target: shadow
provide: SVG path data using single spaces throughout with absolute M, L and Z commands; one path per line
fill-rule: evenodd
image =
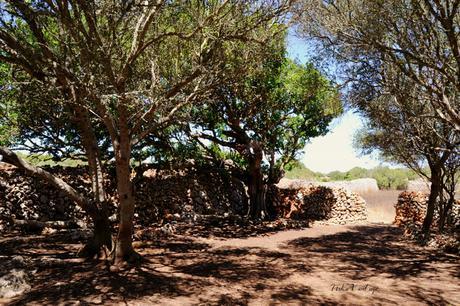
M 214 237 L 219 238 L 245 238 L 266 235 L 290 229 L 302 229 L 310 227 L 310 222 L 306 220 L 300 220 L 280 219 L 273 221 L 253 221 L 246 219 L 237 217 L 235 218 L 224 218 L 216 216 L 209 216 L 209 219 L 201 220 L 192 225 L 183 223 L 176 224 L 176 230 L 177 234 L 189 236 L 193 237 L 210 238 Z
M 324 186 L 319 186 L 310 190 L 306 189 L 302 190 L 294 189 L 288 189 L 272 188 L 268 193 L 267 197 L 272 204 L 276 216 L 283 218 L 287 218 L 297 220 L 326 220 L 331 217 L 332 209 L 336 200 L 332 189 Z
M 76 252 L 81 245 L 66 232 L 45 236 L 8 236 L 0 239 L 0 273 L 5 274 L 12 269 L 25 270 L 29 276 L 30 290 L 8 301 L 8 305 L 43 304 L 70 304 L 79 302 L 86 305 L 106 304 L 182 304 L 219 305 L 244 305 L 261 303 L 268 305 L 340 305 L 361 302 L 368 304 L 393 304 L 407 298 L 413 302 L 440 305 L 451 303 L 452 288 L 447 286 L 459 278 L 460 264 L 457 256 L 438 254 L 405 241 L 399 228 L 388 226 L 350 226 L 339 228 L 340 232 L 318 237 L 302 237 L 271 248 L 257 247 L 220 246 L 206 243 L 187 235 L 173 235 L 149 241 L 140 241 L 137 250 L 146 259 L 140 266 L 128 266 L 123 270 L 114 272 L 106 261 L 85 261 L 75 258 Z M 349 292 L 341 293 L 331 291 L 327 282 L 339 282 L 339 278 L 351 283 L 364 284 L 373 277 L 383 280 L 390 279 L 398 284 L 389 294 Z M 436 285 L 425 288 L 416 281 L 431 275 L 439 275 L 440 271 L 443 278 L 441 284 L 447 284 L 445 289 Z M 325 290 L 317 286 L 316 281 L 325 283 Z
M 176 270 L 189 275 L 204 277 L 211 277 L 228 282 L 236 282 L 252 287 L 256 285 L 260 280 L 266 281 L 270 279 L 279 281 L 288 277 L 289 273 L 284 268 L 287 262 L 291 259 L 289 254 L 281 253 L 258 248 L 232 248 L 230 249 L 223 249 L 209 250 L 199 255 L 195 254 L 195 259 L 193 263 L 189 264 L 177 265 Z
M 410 277 L 416 277 L 424 272 L 437 272 L 432 263 L 448 263 L 454 265 L 456 269 L 452 268 L 449 272 L 455 277 L 459 277 L 460 265 L 458 257 L 436 252 L 421 248 L 404 240 L 401 229 L 389 226 L 353 226 L 350 231 L 313 238 L 300 238 L 291 241 L 286 245 L 301 256 L 309 257 L 313 262 L 314 258 L 331 258 L 336 264 L 338 260 L 341 265 L 330 266 L 326 260 L 320 267 L 343 275 L 354 280 L 366 279 L 377 274 L 388 274 L 393 278 L 404 279 Z
M 194 280 L 192 284 L 186 279 L 157 271 L 151 263 L 158 263 L 156 257 L 146 254 L 142 264 L 138 266 L 128 266 L 125 270 L 113 272 L 108 262 L 95 260 L 86 261 L 75 257 L 80 244 L 69 244 L 70 236 L 63 234 L 58 235 L 21 237 L 21 239 L 3 239 L 0 243 L 0 277 L 7 274 L 13 269 L 18 269 L 26 271 L 31 285 L 31 290 L 9 301 L 6 305 L 25 305 L 30 303 L 41 304 L 71 304 L 76 301 L 85 304 L 99 304 L 126 303 L 146 296 L 159 295 L 167 297 L 187 296 L 191 294 L 196 294 L 195 290 L 210 285 L 205 279 Z M 179 254 L 186 254 L 208 247 L 204 244 L 194 244 L 189 241 L 169 241 L 160 243 L 160 247 Z
M 311 287 L 305 285 L 295 284 L 279 289 L 272 293 L 270 297 L 271 301 L 268 305 L 285 305 L 289 304 L 296 303 L 296 305 L 346 305 L 320 296 L 316 296 L 314 292 Z
M 44 270 L 34 276 L 34 284 L 33 289 L 13 301 L 8 305 L 24 305 L 32 302 L 42 304 L 51 304 L 70 303 L 73 301 L 82 301 L 89 304 L 107 304 L 121 302 L 126 302 L 133 299 L 137 299 L 143 296 L 159 293 L 164 296 L 172 296 L 187 295 L 187 292 L 179 289 L 178 286 L 181 282 L 179 278 L 166 276 L 160 273 L 154 273 L 146 269 L 138 268 L 134 268 L 129 271 L 121 273 L 112 273 L 106 264 L 93 265 L 95 263 L 85 262 L 72 263 L 66 262 L 61 262 L 48 267 Z

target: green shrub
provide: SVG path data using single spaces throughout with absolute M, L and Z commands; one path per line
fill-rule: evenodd
M 296 162 L 289 168 L 285 176 L 290 179 L 301 179 L 321 181 L 323 182 L 332 181 L 353 180 L 363 178 L 372 178 L 376 179 L 379 189 L 393 189 L 402 190 L 406 189 L 409 180 L 415 179 L 418 177 L 416 173 L 410 169 L 402 168 L 377 167 L 372 169 L 367 169 L 356 167 L 346 172 L 337 171 L 333 171 L 325 175 L 311 170 L 307 168 L 301 162 Z

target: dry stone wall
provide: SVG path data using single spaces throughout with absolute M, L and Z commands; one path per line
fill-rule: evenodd
M 86 216 L 83 211 L 58 190 L 52 186 L 37 178 L 30 177 L 24 174 L 24 172 L 13 167 L 8 167 L 4 165 L 0 167 L 0 232 L 12 224 L 14 220 L 32 220 L 44 222 L 56 220 L 63 221 L 84 221 Z M 90 186 L 90 179 L 83 170 L 78 168 L 72 169 L 71 173 L 64 169 L 55 167 L 46 170 L 55 173 L 59 173 L 59 176 L 79 191 L 85 194 L 89 194 Z
M 309 186 L 296 189 L 283 189 L 276 187 L 270 191 L 269 196 L 272 200 L 276 211 L 279 216 L 287 218 L 317 220 L 323 220 L 331 223 L 344 224 L 349 223 L 362 222 L 367 220 L 367 210 L 365 200 L 357 194 L 343 188 L 333 188 L 322 186 L 309 185 Z
M 290 179 L 284 178 L 276 185 L 280 188 L 285 189 L 290 189 L 309 188 L 310 185 L 323 186 L 333 188 L 342 188 L 359 194 L 366 193 L 375 192 L 379 191 L 378 185 L 376 180 L 372 178 L 366 178 L 346 181 L 321 182 L 299 179 Z
M 394 223 L 399 226 L 411 227 L 414 226 L 420 227 L 423 223 L 426 214 L 428 198 L 429 194 L 421 192 L 411 191 L 404 191 L 398 196 L 398 201 L 395 205 L 396 214 Z M 460 200 L 457 200 L 452 209 L 451 216 L 453 225 L 459 227 L 460 225 Z M 437 210 L 435 211 L 433 227 L 437 227 L 437 221 L 438 217 Z
M 241 182 L 228 177 L 216 170 L 203 168 L 199 169 L 192 168 L 179 170 L 149 170 L 135 183 L 136 195 L 136 205 L 135 218 L 137 224 L 147 225 L 167 219 L 193 220 L 200 214 L 223 214 L 227 213 L 242 214 L 247 210 L 247 199 L 244 186 Z M 3 165 L 0 168 L 0 231 L 4 230 L 13 224 L 13 220 L 31 220 L 43 222 L 56 221 L 71 221 L 76 224 L 84 223 L 86 217 L 83 211 L 73 203 L 62 193 L 39 178 L 28 177 L 20 169 Z M 90 197 L 91 181 L 84 168 L 64 168 L 57 167 L 45 169 L 60 177 L 83 194 Z M 107 178 L 105 182 L 110 200 L 112 219 L 117 217 L 117 199 L 115 191 L 115 181 Z M 113 173 L 108 177 L 114 177 Z
M 243 215 L 247 210 L 247 198 L 244 185 L 243 183 L 224 174 L 209 168 L 173 170 L 147 170 L 144 174 L 142 179 L 137 184 L 137 206 L 136 217 L 139 223 L 146 225 L 160 220 L 164 217 L 167 219 L 196 220 L 197 215 L 213 215 L 236 214 Z
M 213 168 L 197 167 L 192 166 L 174 170 L 158 170 L 152 169 L 145 171 L 141 177 L 135 180 L 136 204 L 135 219 L 137 224 L 146 225 L 171 220 L 194 221 L 205 215 L 244 215 L 247 211 L 248 200 L 246 189 L 243 183 Z M 18 220 L 45 222 L 62 221 L 80 226 L 85 226 L 87 218 L 83 211 L 57 189 L 38 178 L 29 177 L 17 168 L 0 164 L 0 231 L 6 230 Z M 308 220 L 327 220 L 337 223 L 345 223 L 366 220 L 367 215 L 365 202 L 361 197 L 342 188 L 336 188 L 307 186 L 307 188 L 291 189 L 272 188 L 268 194 L 268 199 L 273 201 L 277 217 Z M 85 168 L 69 168 L 55 167 L 46 169 L 60 177 L 86 196 L 90 196 L 91 182 Z M 105 183 L 110 200 L 112 220 L 117 218 L 117 201 L 113 177 L 114 173 L 109 171 Z

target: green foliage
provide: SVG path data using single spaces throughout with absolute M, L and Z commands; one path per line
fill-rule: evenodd
M 311 138 L 326 134 L 331 120 L 342 112 L 342 105 L 337 89 L 312 64 L 302 65 L 286 58 L 284 47 L 281 40 L 271 46 L 264 58 L 251 58 L 253 67 L 250 74 L 244 76 L 241 81 L 235 80 L 234 84 L 224 85 L 214 92 L 209 102 L 203 107 L 195 109 L 194 117 L 195 129 L 201 132 L 200 136 L 213 142 L 209 147 L 214 148 L 215 156 L 222 158 L 231 158 L 239 165 L 247 164 L 255 147 L 260 149 L 268 159 L 263 169 L 275 176 L 285 167 L 291 170 L 295 166 L 290 164 L 304 147 L 307 141 Z M 216 152 L 215 147 L 221 147 Z M 222 156 L 223 151 L 226 156 Z
M 304 165 L 297 161 L 293 164 L 296 165 L 286 172 L 286 178 L 293 179 L 302 179 L 320 181 L 344 181 L 365 178 L 371 178 L 376 179 L 379 189 L 393 189 L 402 190 L 406 188 L 409 180 L 413 180 L 418 178 L 418 176 L 414 171 L 404 168 L 398 168 L 394 169 L 387 167 L 378 167 L 371 169 L 366 169 L 357 167 L 345 172 L 337 171 L 333 171 L 325 175 L 321 173 L 315 172 L 305 167 Z
M 408 181 L 416 178 L 417 176 L 413 171 L 406 169 L 391 169 L 387 167 L 378 167 L 370 170 L 369 176 L 377 180 L 377 183 L 380 189 L 393 189 L 402 190 L 406 188 Z
M 307 168 L 300 162 L 296 160 L 294 160 L 285 167 L 287 171 L 285 175 L 286 178 L 291 179 L 297 179 L 316 180 L 316 181 L 320 180 L 323 176 L 321 173 L 315 172 Z
M 5 146 L 10 144 L 18 134 L 18 113 L 14 110 L 15 104 L 15 98 L 14 100 L 15 91 L 9 90 L 11 74 L 11 67 L 5 63 L 0 62 L 0 146 Z

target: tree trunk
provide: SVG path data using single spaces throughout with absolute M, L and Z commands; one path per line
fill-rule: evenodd
M 249 171 L 248 190 L 250 203 L 249 208 L 249 216 L 253 219 L 266 219 L 267 215 L 266 198 L 266 187 L 264 183 L 262 168 L 262 161 L 263 153 L 257 146 L 253 146 L 253 153 L 250 159 L 249 164 Z
M 82 144 L 88 161 L 89 172 L 91 180 L 93 200 L 91 204 L 97 212 L 96 216 L 93 219 L 94 227 L 93 232 L 93 236 L 79 252 L 80 256 L 89 258 L 93 258 L 97 256 L 104 258 L 112 251 L 113 244 L 111 234 L 111 228 L 108 216 L 108 204 L 106 200 L 106 194 L 104 186 L 104 180 L 103 171 L 97 139 L 93 129 L 91 121 L 87 110 L 78 106 L 76 107 L 77 115 L 77 123 L 79 127 L 82 140 Z
M 87 158 L 92 185 L 92 190 L 95 201 L 101 203 L 105 202 L 106 198 L 104 183 L 103 171 L 97 137 L 96 137 L 88 111 L 80 105 L 78 103 L 75 107 L 76 118 L 75 122 L 78 127 L 79 128 L 83 147 Z M 78 101 L 78 97 L 74 96 L 75 101 Z
M 116 241 L 115 262 L 117 264 L 126 261 L 131 261 L 137 257 L 132 245 L 133 226 L 134 216 L 134 210 L 135 200 L 133 192 L 133 186 L 130 177 L 129 165 L 128 162 L 122 162 L 117 165 L 117 189 L 119 198 L 120 210 L 120 217 L 118 233 Z
M 439 216 L 438 227 L 440 233 L 444 232 L 444 231 L 448 217 L 452 209 L 455 200 L 454 196 L 448 195 L 448 199 L 444 199 L 446 203 L 439 203 L 443 206 L 441 208 L 440 206 Z
M 130 163 L 131 153 L 131 141 L 123 111 L 120 115 L 120 131 L 119 140 L 114 141 L 114 147 L 116 163 L 117 187 L 120 209 L 120 216 L 118 233 L 116 239 L 114 263 L 117 265 L 126 262 L 136 261 L 140 259 L 140 255 L 134 251 L 132 244 L 134 213 L 135 200 L 133 186 L 131 179 Z
M 427 206 L 427 210 L 425 218 L 422 227 L 422 231 L 425 238 L 429 238 L 430 230 L 433 220 L 434 214 L 437 199 L 442 188 L 441 183 L 441 171 L 440 167 L 436 166 L 431 166 L 431 184 L 430 193 Z
M 93 236 L 78 253 L 79 257 L 92 258 L 96 258 L 105 259 L 109 257 L 113 249 L 113 245 L 111 229 L 110 222 L 106 213 L 102 210 L 97 217 L 93 219 L 94 227 L 93 232 Z

